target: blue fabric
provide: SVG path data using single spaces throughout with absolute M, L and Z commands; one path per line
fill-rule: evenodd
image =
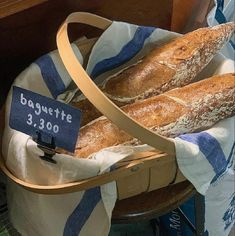
M 235 193 L 233 193 L 233 195 L 231 197 L 231 201 L 228 207 L 228 208 L 224 214 L 223 219 L 225 226 L 224 225 L 224 230 L 227 230 L 228 226 L 229 228 L 234 221 L 235 219 Z
M 233 49 L 235 50 L 235 44 L 231 39 L 229 42 Z
M 222 11 L 218 8 L 216 9 L 216 13 L 215 17 L 218 22 L 218 23 L 222 24 L 227 22 L 227 20 Z
M 226 162 L 227 162 L 226 166 L 224 166 L 218 174 L 217 173 L 213 179 L 212 178 L 211 184 L 215 182 L 223 176 L 227 169 L 231 167 L 233 163 L 234 156 L 235 142 L 232 147 L 231 151 L 228 158 Z
M 40 68 L 43 79 L 47 86 L 50 92 L 54 98 L 57 98 L 58 95 L 62 93 L 66 90 L 66 88 L 61 77 L 56 69 L 56 68 L 52 59 L 48 54 L 46 54 L 35 61 L 35 62 Z
M 195 228 L 195 197 L 193 197 L 191 198 L 180 206 L 180 208 L 186 216 L 194 226 Z M 185 222 L 182 222 L 182 235 L 193 236 L 193 232 L 192 231 L 189 227 Z M 204 199 L 203 197 L 203 202 L 205 202 Z
M 222 24 L 228 22 L 226 18 L 223 13 L 223 11 L 224 1 L 222 0 L 218 0 L 217 2 L 217 6 L 215 14 L 215 18 L 219 24 Z M 231 40 L 229 40 L 229 42 L 233 49 L 235 50 L 235 43 Z
M 179 136 L 181 139 L 192 143 L 197 145 L 206 158 L 213 168 L 217 176 L 218 175 L 219 175 L 223 169 L 227 166 L 227 161 L 223 151 L 218 141 L 212 136 L 206 132 L 202 132 L 200 133 L 186 134 Z
M 194 236 L 193 232 L 183 219 L 182 215 L 181 215 L 177 209 L 159 217 L 160 223 L 160 236 L 170 235 L 171 236 L 180 236 L 178 235 L 185 236 Z M 188 219 L 194 226 L 194 228 L 196 224 L 195 211 L 195 198 L 194 196 L 181 205 L 179 207 Z M 203 212 L 202 214 L 205 215 L 205 199 L 203 196 L 201 199 L 202 202 Z M 208 231 L 205 231 L 203 235 L 204 236 L 209 236 L 209 235 Z
M 159 217 L 160 223 L 160 236 L 170 235 L 171 236 L 176 236 L 181 235 L 183 236 L 182 231 L 182 220 L 180 215 L 178 211 L 176 210 L 174 210 L 164 215 Z M 191 236 L 190 234 L 189 236 Z
M 128 61 L 129 60 L 139 52 L 142 48 L 146 39 L 150 36 L 155 29 L 154 27 L 149 27 L 139 26 L 136 31 L 133 38 L 125 45 L 123 47 L 120 52 L 116 55 L 110 58 L 105 59 L 97 63 L 93 69 L 91 73 L 91 78 L 94 78 L 93 79 L 99 75 L 107 71 L 115 68 Z
M 204 232 L 204 236 L 209 236 L 209 234 L 207 230 Z
M 81 200 L 78 205 L 69 217 L 65 225 L 63 236 L 78 236 L 82 228 L 85 224 L 94 209 L 98 203 L 101 199 L 101 196 L 100 187 L 97 187 L 90 189 L 85 192 Z
M 178 209 L 176 209 L 164 215 L 159 217 L 160 223 L 160 236 L 170 235 L 171 236 L 176 236 L 180 235 L 185 236 L 193 236 L 193 233 L 191 229 L 184 221 L 182 215 L 180 214 Z M 195 199 L 196 198 L 192 197 L 179 207 L 183 212 L 190 222 L 195 226 Z
M 217 0 L 217 8 L 222 11 L 223 11 L 224 5 L 224 0 Z

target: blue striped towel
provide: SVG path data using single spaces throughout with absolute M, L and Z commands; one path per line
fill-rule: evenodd
M 184 174 L 194 185 L 199 192 L 204 195 L 208 189 L 210 185 L 214 183 L 220 179 L 233 165 L 234 157 L 234 145 L 235 147 L 234 130 L 235 130 L 234 123 L 235 121 L 233 117 L 222 121 L 215 125 L 209 130 L 198 133 L 180 135 L 178 138 L 175 138 L 177 157 L 178 163 L 181 170 Z
M 215 6 L 208 15 L 207 20 L 209 26 L 212 26 L 228 22 L 234 22 L 235 20 L 235 16 L 234 12 L 235 6 L 234 0 L 214 0 L 215 4 Z M 235 59 L 234 55 L 235 45 L 235 35 L 233 35 L 233 36 L 226 47 L 224 47 L 221 51 L 226 57 L 231 59 L 233 60 Z

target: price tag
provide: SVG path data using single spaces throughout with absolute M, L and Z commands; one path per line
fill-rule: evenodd
M 22 88 L 14 86 L 13 91 L 11 108 L 9 125 L 13 129 L 20 131 L 33 137 L 40 131 L 42 141 L 48 142 L 48 137 L 53 137 L 56 147 L 59 147 L 69 151 L 70 152 L 74 152 L 79 130 L 80 126 L 81 115 L 81 111 L 71 106 L 57 101 Z

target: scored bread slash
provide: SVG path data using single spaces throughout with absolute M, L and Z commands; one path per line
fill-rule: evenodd
M 229 40 L 235 29 L 235 24 L 232 22 L 219 25 L 213 27 L 201 28 L 172 40 L 172 41 L 160 47 L 155 48 L 139 62 L 124 69 L 118 73 L 105 79 L 105 80 L 100 86 L 101 90 L 115 103 L 119 106 L 121 106 L 156 95 L 163 93 L 177 87 L 180 87 L 190 83 L 195 77 L 211 60 L 215 55 L 225 44 Z M 93 120 L 102 114 L 82 95 L 73 99 L 71 104 L 83 111 L 83 115 L 82 126 Z
M 222 75 L 217 75 L 189 85 L 169 91 L 160 95 L 154 96 L 122 107 L 122 109 L 129 116 L 144 126 L 152 130 L 161 135 L 168 137 L 175 137 L 181 134 L 195 132 L 193 131 L 203 130 L 210 127 L 219 121 L 235 114 L 235 103 L 234 99 L 235 87 L 235 73 L 229 73 Z M 134 145 L 140 143 L 135 139 L 112 123 L 103 116 L 81 128 L 74 155 L 78 157 L 86 158 L 90 155 L 104 148 L 119 145 Z

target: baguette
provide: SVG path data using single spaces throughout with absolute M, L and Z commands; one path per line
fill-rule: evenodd
M 184 133 L 189 133 L 210 127 L 219 121 L 235 114 L 234 94 L 235 90 L 235 73 L 215 76 L 209 78 L 186 86 L 181 88 L 177 88 L 160 95 L 155 96 L 121 107 L 128 115 L 144 126 L 166 137 L 175 137 Z M 133 145 L 139 142 L 112 123 L 103 116 L 81 128 L 74 155 L 78 157 L 86 158 L 90 155 L 104 148 L 121 144 L 129 144 Z
M 183 86 L 191 82 L 200 71 L 210 62 L 213 57 L 229 39 L 234 31 L 235 27 L 235 23 L 228 23 L 208 28 L 202 28 L 181 36 L 162 46 L 154 49 L 146 56 L 141 60 L 135 64 L 104 80 L 104 81 L 100 86 L 101 90 L 115 103 L 119 106 L 121 106 L 159 94 L 174 88 Z M 82 126 L 101 115 L 101 113 L 82 95 L 73 100 L 71 104 L 72 105 L 80 109 L 83 113 Z

